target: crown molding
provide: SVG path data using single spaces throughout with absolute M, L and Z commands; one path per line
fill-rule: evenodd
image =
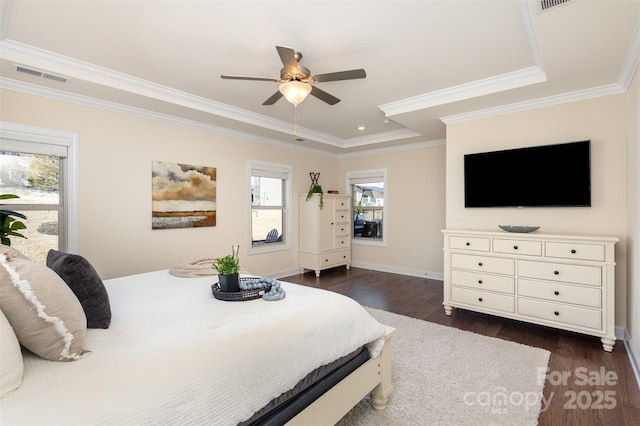
M 546 75 L 540 67 L 535 66 L 509 73 L 455 86 L 402 100 L 381 105 L 378 107 L 384 112 L 387 117 L 408 113 L 424 109 L 500 92 L 546 81 Z
M 640 16 L 636 24 L 636 25 L 626 57 L 625 62 L 621 70 L 618 80 L 619 85 L 626 91 L 630 86 L 634 76 L 640 66 Z
M 445 140 L 440 140 L 402 145 L 397 147 L 374 149 L 341 155 L 307 147 L 300 144 L 292 144 L 269 138 L 261 137 L 251 134 L 232 130 L 218 126 L 210 125 L 165 114 L 155 112 L 89 97 L 10 79 L 0 76 L 0 89 L 5 89 L 27 94 L 99 109 L 108 111 L 166 123 L 245 140 L 276 146 L 282 148 L 299 151 L 325 157 L 338 159 L 419 149 L 445 144 Z M 384 135 L 396 134 L 400 132 L 388 132 Z
M 343 159 L 367 156 L 373 155 L 386 154 L 405 151 L 428 148 L 439 146 L 446 145 L 446 139 L 440 139 L 436 140 L 406 144 L 394 147 L 376 148 L 373 149 L 338 155 L 338 159 Z
M 392 131 L 364 136 L 345 140 L 343 146 L 347 148 L 373 144 L 416 137 L 422 136 L 420 133 L 407 129 L 399 129 Z
M 617 94 L 626 92 L 620 84 L 615 84 L 607 85 L 568 93 L 541 98 L 534 100 L 515 103 L 471 112 L 440 117 L 440 120 L 447 125 L 456 123 L 506 114 L 551 106 Z
M 337 158 L 337 154 L 329 153 L 325 151 L 309 148 L 302 145 L 287 143 L 274 139 L 257 136 L 253 134 L 233 130 L 218 126 L 212 125 L 133 107 L 58 90 L 0 77 L 0 88 L 75 104 L 152 120 L 176 125 L 203 131 L 255 142 L 277 146 L 283 148 L 307 152 L 316 155 Z

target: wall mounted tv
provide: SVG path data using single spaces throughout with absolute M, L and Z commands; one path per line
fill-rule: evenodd
M 590 141 L 575 142 L 470 154 L 464 155 L 465 208 L 495 207 L 578 207 L 591 206 L 590 163 Z

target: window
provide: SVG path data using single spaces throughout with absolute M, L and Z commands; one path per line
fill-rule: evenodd
M 249 161 L 250 196 L 250 231 L 251 241 L 249 253 L 257 253 L 287 249 L 291 248 L 290 234 L 291 224 L 290 210 L 291 176 L 292 170 L 291 166 L 265 162 Z
M 28 228 L 21 232 L 27 239 L 11 237 L 11 245 L 36 262 L 45 263 L 48 250 L 53 249 L 72 252 L 77 251 L 77 232 L 75 202 L 75 134 L 3 122 L 0 128 L 0 193 L 9 193 L 19 195 L 18 199 L 3 200 L 0 208 L 5 208 L 19 212 L 28 217 L 23 221 Z
M 351 172 L 347 172 L 347 192 L 352 195 L 353 214 L 353 236 L 354 242 L 358 242 L 370 244 L 380 244 L 384 243 L 384 219 L 386 216 L 386 206 L 385 202 L 386 194 L 386 170 L 378 170 Z

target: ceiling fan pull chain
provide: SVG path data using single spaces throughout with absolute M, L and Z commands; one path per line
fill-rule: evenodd
M 297 136 L 298 126 L 299 128 L 298 121 L 298 110 L 297 105 L 294 105 L 294 119 L 295 123 L 294 132 L 294 136 Z

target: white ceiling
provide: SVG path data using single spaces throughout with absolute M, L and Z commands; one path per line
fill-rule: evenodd
M 640 61 L 640 0 L 572 0 L 541 12 L 539 1 L 513 0 L 344 1 L 55 1 L 1 1 L 0 87 L 169 120 L 268 143 L 285 144 L 335 155 L 443 141 L 447 122 L 604 95 L 625 92 Z M 316 74 L 362 68 L 368 73 L 365 79 L 318 83 L 318 87 L 342 100 L 333 107 L 311 96 L 297 107 L 299 127 L 294 137 L 294 107 L 282 99 L 270 107 L 261 104 L 277 90 L 276 82 L 223 80 L 221 74 L 278 78 L 282 64 L 274 46 L 290 46 L 304 55 L 300 63 Z M 16 64 L 70 78 L 65 84 L 16 72 Z

